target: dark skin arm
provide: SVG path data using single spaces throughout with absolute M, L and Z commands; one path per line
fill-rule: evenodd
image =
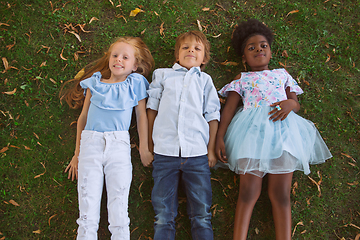
M 228 95 L 227 100 L 223 109 L 222 112 L 219 125 L 218 130 L 216 137 L 215 152 L 220 161 L 226 163 L 227 159 L 225 150 L 224 137 L 227 129 L 232 119 L 235 114 L 238 104 L 242 100 L 240 96 L 237 92 L 232 91 L 228 93 Z
M 285 89 L 287 96 L 288 100 L 285 100 L 271 104 L 270 107 L 280 106 L 281 110 L 279 110 L 275 108 L 271 111 L 270 110 L 269 115 L 271 115 L 269 119 L 274 121 L 274 122 L 279 120 L 283 121 L 288 115 L 291 111 L 298 112 L 300 108 L 300 106 L 296 93 L 292 92 L 290 92 L 290 86 Z

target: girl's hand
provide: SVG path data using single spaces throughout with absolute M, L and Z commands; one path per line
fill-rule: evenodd
M 217 160 L 216 155 L 214 151 L 209 151 L 207 155 L 208 155 L 208 163 L 210 168 L 214 167 L 217 162 Z
M 150 166 L 153 161 L 154 158 L 152 153 L 151 152 L 147 150 L 148 151 L 145 151 L 141 153 L 140 152 L 140 157 L 143 165 L 145 166 L 143 167 L 147 167 Z
M 225 150 L 225 145 L 224 141 L 222 137 L 218 137 L 217 136 L 215 149 L 216 155 L 221 162 L 226 163 L 227 163 L 226 151 Z
M 67 167 L 66 166 L 65 172 L 69 171 L 68 175 L 68 179 L 72 178 L 70 179 L 73 181 L 76 176 L 76 179 L 78 179 L 78 156 L 76 155 L 74 155 L 71 161 Z
M 288 115 L 297 105 L 298 104 L 295 100 L 291 99 L 287 99 L 279 102 L 274 103 L 269 106 L 274 107 L 275 107 L 271 112 L 270 110 L 269 115 L 271 115 L 269 119 L 274 121 L 273 122 L 280 120 L 283 121 Z

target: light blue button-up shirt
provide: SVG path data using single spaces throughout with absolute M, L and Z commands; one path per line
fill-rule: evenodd
M 207 146 L 209 139 L 209 122 L 213 120 L 220 121 L 220 104 L 218 96 L 211 77 L 207 74 L 201 71 L 199 67 L 194 67 L 189 70 L 176 63 L 172 68 L 165 68 L 154 70 L 153 77 L 148 92 L 149 98 L 147 104 L 147 108 L 158 111 L 154 124 L 152 137 L 154 142 L 154 152 L 158 154 L 169 156 L 179 156 L 180 152 L 182 157 L 193 157 L 207 154 Z

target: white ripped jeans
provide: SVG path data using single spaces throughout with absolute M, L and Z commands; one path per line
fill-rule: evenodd
M 130 235 L 129 226 L 130 220 L 128 216 L 128 201 L 129 193 L 132 177 L 132 168 L 130 151 L 130 139 L 128 131 L 100 132 L 85 130 L 81 133 L 81 138 L 78 168 L 78 196 L 80 216 L 77 221 L 79 225 L 77 239 L 96 240 L 100 216 L 100 205 L 103 187 L 104 175 L 105 179 L 107 194 L 107 206 L 108 212 L 109 230 L 112 234 L 111 239 L 114 240 L 123 239 L 130 240 Z

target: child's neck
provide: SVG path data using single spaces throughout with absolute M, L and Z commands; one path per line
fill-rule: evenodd
M 122 82 L 126 80 L 127 76 L 115 76 L 111 75 L 109 79 L 106 79 L 102 78 L 101 81 L 107 83 L 115 83 Z

